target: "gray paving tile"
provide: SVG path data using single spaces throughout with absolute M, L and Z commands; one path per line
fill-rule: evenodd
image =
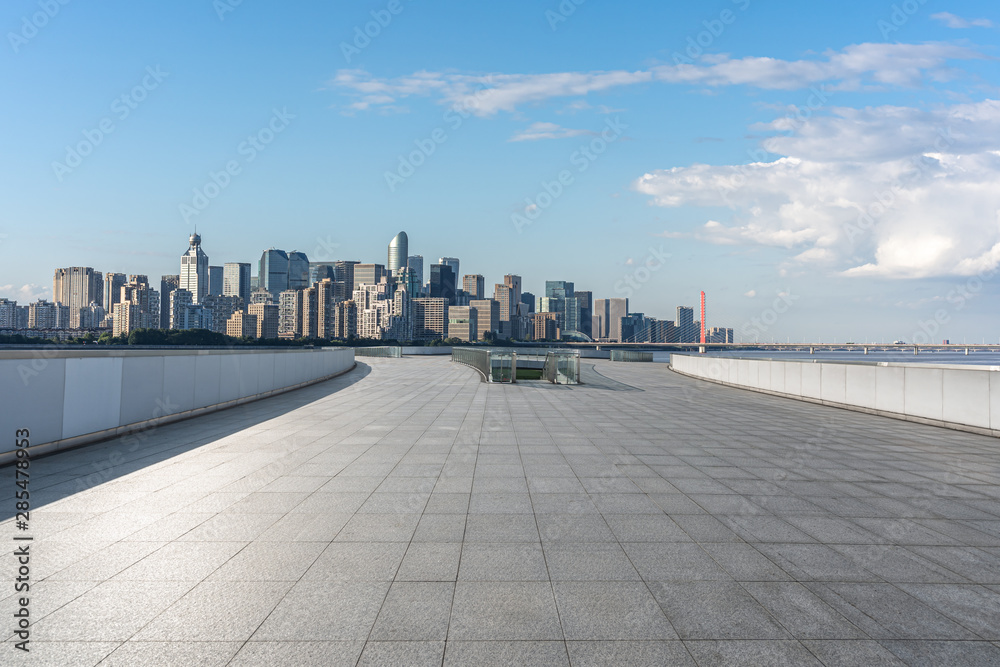
M 721 667 L 738 664 L 742 667 L 801 667 L 814 666 L 818 667 L 822 665 L 803 645 L 795 641 L 743 641 L 687 641 L 685 645 L 700 667 Z
M 537 523 L 534 516 L 509 515 L 497 514 L 470 514 L 465 525 L 465 542 L 540 542 Z
M 668 665 L 680 667 L 696 667 L 696 664 L 681 641 L 626 641 L 568 641 L 567 646 L 574 667 L 604 667 L 608 665 L 627 665 L 631 667 L 658 667 L 662 665 Z
M 731 576 L 716 563 L 709 554 L 696 544 L 690 543 L 623 543 L 622 545 L 631 562 L 642 578 L 648 581 L 676 581 L 731 580 Z
M 558 667 L 562 665 L 569 667 L 569 660 L 564 642 L 560 641 L 464 641 L 448 640 L 444 661 L 445 667 L 506 667 L 511 664 L 527 667 Z
M 691 541 L 691 537 L 670 518 L 662 514 L 656 515 L 638 514 L 604 514 L 604 519 L 619 542 L 686 542 Z
M 370 641 L 366 644 L 357 667 L 393 667 L 404 665 L 415 667 L 439 667 L 442 663 L 446 643 L 442 641 Z
M 878 642 L 871 640 L 805 640 L 801 643 L 814 654 L 826 667 L 856 667 L 860 666 L 883 667 L 902 667 L 906 665 Z
M 458 575 L 459 563 L 462 551 L 462 543 L 447 543 L 415 542 L 410 544 L 395 577 L 395 581 L 455 581 Z
M 287 594 L 251 637 L 253 641 L 293 642 L 315 640 L 321 641 L 338 640 L 363 640 L 367 639 L 390 586 L 389 582 L 314 581 L 297 583 Z
M 919 600 L 932 609 L 950 618 L 984 639 L 993 640 L 1000 640 L 1000 592 L 979 586 L 946 584 L 935 585 L 925 584 L 901 584 L 900 588 Z
M 700 546 L 733 578 L 738 581 L 750 582 L 773 581 L 789 581 L 793 578 L 782 570 L 753 546 L 749 544 L 733 543 L 705 543 Z
M 370 636 L 370 640 L 390 642 L 402 642 L 442 640 L 447 638 L 455 583 L 450 582 L 394 582 L 391 587 L 378 615 Z M 443 644 L 437 656 L 439 662 L 443 653 Z
M 545 559 L 551 581 L 620 581 L 639 580 L 640 577 L 622 548 L 618 543 L 605 543 L 601 542 L 585 543 L 557 542 L 544 545 Z
M 540 543 L 468 543 L 463 546 L 458 577 L 459 581 L 548 581 L 549 577 Z
M 704 581 L 691 583 L 663 582 L 652 582 L 649 586 L 658 603 L 680 637 L 685 640 L 720 639 L 781 639 L 790 638 L 789 633 L 745 590 L 735 582 Z
M 449 639 L 464 640 L 563 640 L 563 635 L 557 614 L 551 585 L 547 582 L 459 582 L 456 587 L 449 635 Z
M 122 644 L 110 655 L 99 663 L 99 667 L 158 667 L 162 665 L 204 665 L 208 667 L 222 667 L 228 664 L 241 647 L 241 642 L 213 642 L 209 641 L 189 642 L 152 642 L 130 641 Z
M 884 646 L 902 660 L 905 664 L 917 667 L 928 667 L 942 665 L 953 667 L 974 667 L 1000 665 L 1000 647 L 987 642 L 943 641 L 908 641 L 895 640 L 882 642 Z
M 567 640 L 591 639 L 602 640 L 669 640 L 678 638 L 673 629 L 647 587 L 642 582 L 580 582 L 566 581 L 553 583 L 561 623 Z
M 394 579 L 407 547 L 406 543 L 401 542 L 383 543 L 335 542 L 328 545 L 302 577 L 303 582 L 338 581 L 390 581 Z
M 854 640 L 867 639 L 867 635 L 804 586 L 795 582 L 749 582 L 742 585 L 795 639 L 809 639 Z
M 261 665 L 292 667 L 353 667 L 357 663 L 365 644 L 364 640 L 354 641 L 308 641 L 291 640 L 287 641 L 250 641 L 245 643 L 230 664 L 233 667 L 257 667 Z

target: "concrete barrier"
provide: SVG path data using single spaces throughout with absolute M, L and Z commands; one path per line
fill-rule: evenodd
M 1000 367 L 992 366 L 851 362 L 782 361 L 762 359 L 745 359 L 671 354 L 671 369 L 682 374 L 732 386 L 890 417 L 1000 437 Z
M 241 404 L 332 378 L 355 367 L 352 348 L 284 349 L 172 349 L 138 350 L 118 348 L 66 350 L 45 348 L 32 350 L 0 350 L 0 449 L 0 465 L 13 460 L 15 430 L 30 429 L 31 453 L 38 454 L 74 447 Z

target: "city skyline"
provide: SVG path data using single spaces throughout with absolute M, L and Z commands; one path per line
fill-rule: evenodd
M 40 28 L 29 30 L 37 2 L 13 2 L 0 12 L 10 50 L 0 80 L 28 100 L 1 112 L 12 132 L 0 173 L 10 194 L 0 234 L 0 292 L 23 303 L 50 296 L 50 268 L 80 265 L 154 277 L 175 272 L 175 240 L 195 228 L 209 240 L 213 265 L 253 260 L 264 247 L 298 248 L 316 262 L 349 257 L 382 262 L 385 240 L 405 227 L 413 237 L 410 252 L 464 259 L 475 273 L 496 277 L 515 270 L 533 287 L 560 276 L 607 297 L 627 297 L 641 313 L 669 313 L 678 302 L 693 305 L 701 289 L 711 294 L 711 310 L 735 326 L 763 317 L 783 292 L 796 301 L 763 335 L 780 339 L 910 338 L 932 321 L 944 339 L 996 338 L 994 271 L 1000 261 L 995 130 L 1000 119 L 1000 89 L 992 62 L 998 22 L 994 5 L 983 1 L 954 2 L 946 13 L 926 5 L 847 3 L 814 7 L 737 0 L 712 7 L 513 2 L 491 8 L 446 1 L 426 7 L 400 2 L 386 20 L 386 2 L 342 10 L 308 2 L 301 11 L 228 3 L 182 3 L 169 7 L 63 7 Z M 647 260 L 658 264 L 646 281 L 636 280 Z

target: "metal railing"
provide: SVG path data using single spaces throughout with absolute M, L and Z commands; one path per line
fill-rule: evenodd
M 614 362 L 653 362 L 653 352 L 648 351 L 628 350 L 611 350 L 610 360 Z
M 354 348 L 356 357 L 398 358 L 402 357 L 402 349 L 398 346 L 375 346 L 371 347 L 358 347 Z
M 516 382 L 516 366 L 517 354 L 506 350 L 500 350 L 469 348 L 457 348 L 452 348 L 452 361 L 464 364 L 478 370 L 487 382 L 512 383 Z
M 546 380 L 555 384 L 580 384 L 580 357 L 579 352 L 549 352 L 546 356 L 542 376 Z

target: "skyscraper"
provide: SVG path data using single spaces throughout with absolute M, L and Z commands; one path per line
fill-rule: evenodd
M 119 302 L 121 293 L 121 287 L 126 284 L 127 278 L 126 274 L 109 272 L 104 275 L 104 293 L 103 304 L 106 312 L 111 313 L 113 309 L 114 304 Z
M 470 300 L 481 300 L 484 298 L 485 286 L 485 280 L 483 276 L 478 274 L 472 274 L 463 276 L 463 290 L 468 293 Z
M 222 266 L 209 266 L 209 295 L 219 296 L 223 295 L 224 283 L 224 270 Z
M 424 259 L 422 255 L 414 255 L 407 258 L 407 266 L 414 271 L 419 285 L 424 286 Z
M 620 342 L 622 338 L 622 321 L 628 314 L 628 298 L 614 298 L 612 299 L 597 299 L 594 303 L 592 322 L 592 336 L 594 340 L 606 342 Z
M 584 334 L 592 337 L 592 326 L 593 304 L 592 292 L 588 291 L 575 291 L 574 296 L 577 300 L 579 311 L 579 323 L 580 327 L 579 331 Z
M 388 248 L 388 256 L 387 269 L 392 276 L 396 276 L 401 268 L 405 268 L 408 263 L 408 238 L 406 233 L 401 231 L 390 242 Z
M 80 328 L 80 310 L 87 307 L 92 303 L 103 304 L 103 277 L 100 273 L 89 267 L 72 267 L 61 269 L 56 269 L 53 278 L 53 300 L 69 308 L 69 328 Z
M 438 263 L 446 265 L 452 268 L 453 273 L 455 277 L 456 283 L 460 275 L 461 275 L 459 271 L 460 261 L 458 258 L 450 257 L 443 257 L 439 259 Z
M 310 286 L 309 277 L 310 263 L 305 253 L 293 251 L 288 254 L 288 289 L 304 289 Z
M 180 288 L 190 291 L 195 304 L 199 303 L 209 292 L 209 258 L 201 248 L 201 237 L 196 233 L 189 236 L 189 248 L 181 258 L 180 279 Z
M 445 298 L 448 304 L 452 304 L 456 295 L 456 275 L 451 267 L 443 263 L 430 265 L 430 297 L 435 298 Z
M 259 286 L 265 288 L 272 296 L 275 303 L 280 302 L 280 294 L 289 288 L 288 280 L 289 270 L 289 259 L 287 254 L 282 250 L 271 248 L 262 253 L 258 268 Z
M 242 298 L 245 304 L 250 304 L 251 282 L 251 263 L 225 263 L 223 271 L 223 295 L 230 296 L 238 296 Z
M 375 285 L 381 283 L 386 276 L 386 271 L 385 266 L 378 264 L 362 264 L 358 263 L 353 266 L 353 282 L 352 291 L 357 289 L 361 285 Z
M 337 280 L 336 266 L 336 262 L 317 262 L 311 261 L 309 265 L 309 284 L 311 286 L 325 279 Z
M 160 283 L 160 305 L 159 328 L 166 329 L 170 329 L 170 313 L 171 295 L 173 291 L 179 288 L 180 280 L 180 276 L 176 274 L 171 275 L 162 275 Z
M 698 333 L 695 327 L 693 318 L 694 308 L 686 306 L 677 306 L 676 326 L 679 331 L 681 343 L 692 343 L 697 342 Z

